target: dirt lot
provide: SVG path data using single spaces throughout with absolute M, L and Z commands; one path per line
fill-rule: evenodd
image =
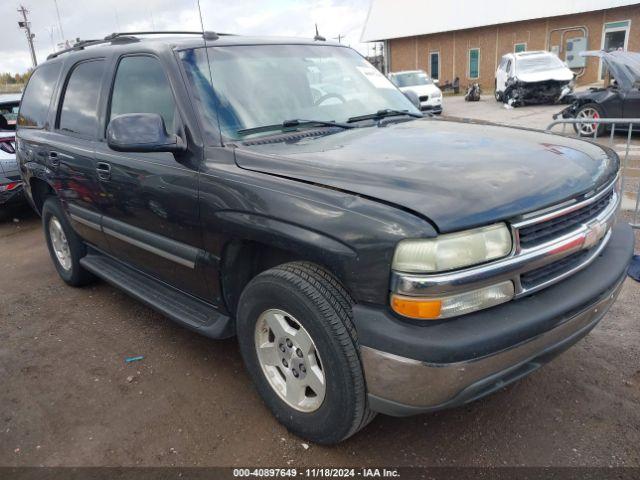
M 38 218 L 27 210 L 0 224 L 0 347 L 0 466 L 65 465 L 302 466 L 337 465 L 578 466 L 640 466 L 640 286 L 629 278 L 616 304 L 597 328 L 583 341 L 531 376 L 490 397 L 456 410 L 402 419 L 379 416 L 364 431 L 337 447 L 308 446 L 280 426 L 263 406 L 246 375 L 234 340 L 214 342 L 181 328 L 103 282 L 80 290 L 67 287 L 58 277 L 48 257 Z M 507 111 L 508 115 L 536 118 L 539 109 Z M 125 357 L 142 354 L 145 359 L 126 365 Z M 446 109 L 452 115 L 457 104 L 447 99 Z M 494 101 L 478 106 L 497 109 Z

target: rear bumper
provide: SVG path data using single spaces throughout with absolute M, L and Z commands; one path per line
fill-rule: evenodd
M 22 204 L 26 202 L 23 186 L 19 186 L 13 190 L 6 192 L 0 193 L 0 206 L 8 206 Z
M 457 318 L 428 324 L 410 323 L 398 320 L 386 311 L 358 306 L 354 312 L 371 408 L 376 411 L 397 416 L 402 416 L 438 410 L 464 404 L 491 393 L 532 372 L 585 336 L 602 318 L 614 301 L 622 286 L 634 245 L 633 233 L 628 225 L 617 225 L 607 246 L 598 258 L 588 267 L 560 283 L 535 294 L 494 308 Z

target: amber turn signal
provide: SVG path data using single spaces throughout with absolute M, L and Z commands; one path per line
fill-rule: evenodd
M 437 299 L 429 299 L 405 297 L 393 294 L 391 297 L 391 308 L 397 313 L 403 316 L 416 319 L 437 319 L 441 316 L 442 301 Z

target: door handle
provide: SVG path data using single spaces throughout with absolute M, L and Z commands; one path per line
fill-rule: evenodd
M 98 162 L 96 166 L 96 168 L 97 174 L 99 179 L 105 181 L 109 180 L 111 175 L 111 166 L 109 163 L 103 162 Z
M 59 166 L 60 162 L 60 157 L 58 153 L 54 151 L 50 151 L 48 156 L 49 166 L 55 168 Z

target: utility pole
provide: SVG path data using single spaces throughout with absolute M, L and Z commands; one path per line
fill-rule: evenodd
M 37 65 L 37 61 L 33 41 L 35 34 L 31 33 L 30 23 L 27 18 L 28 10 L 22 5 L 17 11 L 22 14 L 23 20 L 18 22 L 20 28 L 25 30 L 25 31 L 29 46 L 33 65 L 34 69 Z

